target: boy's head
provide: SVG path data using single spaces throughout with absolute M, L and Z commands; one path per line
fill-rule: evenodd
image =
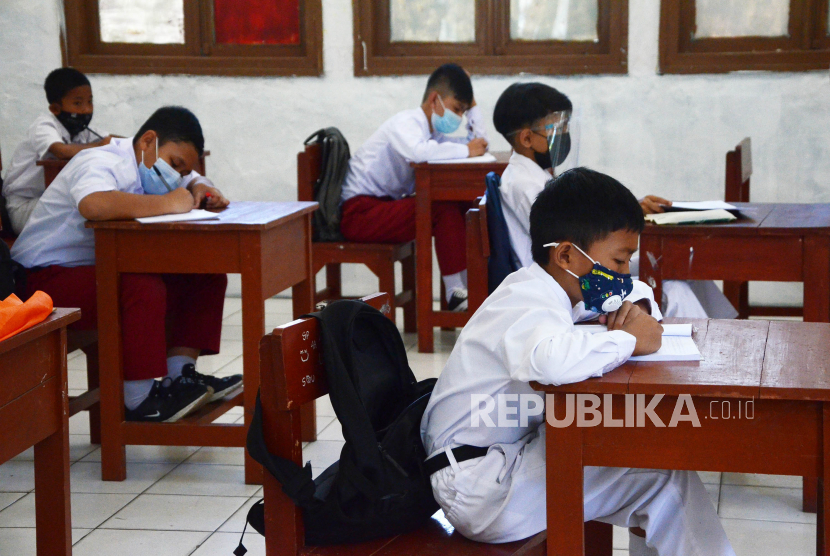
M 573 106 L 568 97 L 550 86 L 540 83 L 516 83 L 509 86 L 498 99 L 494 111 L 493 119 L 496 130 L 503 135 L 516 151 L 533 159 L 533 153 L 547 154 L 548 150 L 548 142 L 545 131 L 545 125 L 550 115 L 559 112 L 572 112 Z
M 93 101 L 91 85 L 87 77 L 81 72 L 73 68 L 67 68 L 54 69 L 47 77 L 44 83 L 44 88 L 51 113 L 56 116 L 73 136 L 84 130 L 91 120 L 93 109 Z
M 159 109 L 143 124 L 132 140 L 138 162 L 144 160 L 145 167 L 152 167 L 158 157 L 163 159 L 182 176 L 189 174 L 196 166 L 204 151 L 204 140 L 200 123 L 194 114 L 186 108 L 177 106 L 168 106 Z
M 460 117 L 473 106 L 473 91 L 470 77 L 462 67 L 456 64 L 443 64 L 430 75 L 422 101 L 422 106 L 427 113 L 428 119 L 434 113 L 441 117 L 447 108 Z
M 574 304 L 583 299 L 579 283 L 567 270 L 578 276 L 586 275 L 594 265 L 589 258 L 616 272 L 628 275 L 630 258 L 638 249 L 639 235 L 645 225 L 642 209 L 633 194 L 617 180 L 596 171 L 580 167 L 568 171 L 549 181 L 532 206 L 530 214 L 530 230 L 533 259 L 559 282 Z M 554 242 L 559 244 L 553 247 L 543 247 Z

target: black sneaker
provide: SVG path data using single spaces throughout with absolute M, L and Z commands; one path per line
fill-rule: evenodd
M 466 311 L 468 308 L 468 293 L 467 289 L 461 288 L 455 288 L 448 302 L 448 311 L 459 312 Z
M 184 380 L 180 377 L 173 381 L 168 377 L 160 381 L 155 381 L 147 398 L 134 410 L 127 409 L 125 413 L 126 420 L 131 421 L 162 422 L 175 422 L 203 404 L 211 393 L 206 387 L 188 380 Z
M 243 375 L 239 374 L 225 377 L 218 377 L 202 374 L 197 372 L 193 364 L 185 364 L 182 370 L 182 377 L 193 381 L 198 384 L 203 385 L 211 390 L 211 394 L 206 403 L 210 403 L 220 399 L 240 389 L 243 384 Z

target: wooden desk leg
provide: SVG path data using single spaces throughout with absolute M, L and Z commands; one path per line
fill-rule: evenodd
M 830 537 L 830 522 L 825 518 L 826 514 L 825 510 L 830 507 L 830 488 L 824 487 L 830 483 L 830 403 L 823 404 L 822 435 L 822 448 L 823 456 L 822 477 L 818 482 L 818 496 L 819 494 L 817 513 L 817 554 L 820 556 L 830 556 L 830 546 L 827 542 Z
M 117 271 L 117 254 L 116 232 L 112 230 L 97 230 L 95 234 L 97 295 L 99 342 L 99 360 L 102 478 L 106 481 L 122 481 L 126 479 L 126 458 L 123 425 L 125 418 L 125 410 L 123 393 L 122 339 L 119 296 L 120 276 Z
M 311 222 L 309 214 L 306 227 L 308 240 L 307 252 L 309 253 L 306 272 L 307 279 L 297 284 L 292 287 L 292 301 L 293 315 L 295 319 L 314 311 L 316 290 L 315 277 L 313 270 L 311 256 Z M 304 405 L 300 408 L 301 414 L 301 438 L 303 442 L 313 442 L 317 440 L 316 411 L 316 402 L 313 401 Z M 328 281 L 330 267 L 336 267 L 338 284 L 340 279 L 340 265 L 328 265 L 326 271 Z M 340 295 L 340 289 L 337 294 Z
M 418 351 L 422 353 L 432 353 L 434 349 L 434 334 L 432 318 L 433 311 L 432 274 L 432 214 L 430 182 L 429 171 L 422 171 L 416 173 L 416 259 L 416 292 L 418 343 Z
M 546 461 L 547 517 L 547 556 L 584 555 L 583 471 L 582 456 L 582 431 L 573 422 L 570 426 L 563 428 L 555 428 L 546 423 L 546 452 L 548 456 Z M 553 410 L 558 419 L 563 420 L 565 416 L 565 404 L 566 394 L 556 392 L 553 408 L 548 407 L 547 411 Z
M 64 367 L 59 379 L 52 386 L 55 390 L 55 402 L 60 406 L 56 412 L 60 423 L 58 430 L 34 446 L 34 454 L 36 505 L 36 540 L 38 556 L 71 555 L 72 549 L 69 468 L 68 413 L 68 400 L 64 394 L 67 390 L 67 376 L 65 359 L 66 341 L 66 329 L 60 330 L 62 349 L 62 356 L 55 358 L 56 362 Z
M 804 322 L 830 322 L 830 236 L 805 236 L 803 246 L 804 318 Z M 817 511 L 818 490 L 816 478 L 804 477 L 802 497 L 803 511 L 813 513 Z

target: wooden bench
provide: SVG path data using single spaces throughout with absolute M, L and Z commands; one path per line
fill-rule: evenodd
M 396 321 L 396 307 L 403 307 L 404 317 L 404 331 L 409 332 L 416 332 L 415 277 L 415 240 L 408 242 L 395 244 L 344 242 L 323 242 L 313 241 L 312 246 L 312 271 L 315 276 L 321 269 L 326 268 L 326 287 L 320 290 L 315 290 L 315 301 L 343 299 L 342 288 L 341 265 L 347 263 L 364 265 L 379 278 L 379 291 L 395 292 L 395 263 L 400 262 L 402 266 L 402 291 L 390 299 L 390 319 Z M 321 150 L 319 144 L 309 144 L 297 156 L 298 174 L 298 201 L 314 201 L 314 186 L 320 176 Z
M 264 433 L 269 451 L 302 465 L 301 418 L 300 407 L 328 393 L 325 369 L 317 347 L 320 342 L 319 325 L 315 319 L 299 319 L 277 328 L 270 334 L 263 337 L 260 346 L 261 397 Z M 283 492 L 280 483 L 268 473 L 264 473 L 266 555 L 271 556 L 319 555 L 324 556 L 392 555 L 447 556 L 481 555 L 486 556 L 540 556 L 546 553 L 546 532 L 522 541 L 496 545 L 473 542 L 458 534 L 439 510 L 423 528 L 408 534 L 353 545 L 319 547 L 305 546 L 302 513 Z M 612 526 L 591 521 L 585 525 L 586 554 L 590 556 L 610 556 L 612 552 Z M 375 294 L 362 300 L 381 310 L 388 310 L 390 300 L 387 294 Z
M 752 172 L 751 145 L 751 140 L 748 136 L 740 142 L 732 151 L 726 153 L 725 202 L 750 202 L 750 180 Z M 723 288 L 724 294 L 729 300 L 739 313 L 738 318 L 745 319 L 751 316 L 778 317 L 803 317 L 803 307 L 795 307 L 760 305 L 753 306 L 749 304 L 748 291 L 748 282 L 739 282 L 725 281 Z

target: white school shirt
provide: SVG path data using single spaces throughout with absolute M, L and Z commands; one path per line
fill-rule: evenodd
M 591 334 L 573 326 L 587 314 L 578 306 L 572 307 L 566 292 L 542 267 L 535 263 L 513 273 L 488 297 L 463 329 L 433 391 L 421 422 L 421 436 L 427 453 L 431 456 L 447 447 L 466 445 L 488 447 L 496 444 L 513 445 L 536 429 L 543 422 L 544 414 L 529 417 L 525 426 L 486 427 L 482 420 L 477 428 L 472 426 L 471 402 L 474 394 L 489 395 L 495 399 L 502 394 L 533 394 L 529 381 L 552 385 L 572 383 L 599 376 L 625 363 L 635 349 L 636 338 L 623 330 Z M 652 299 L 652 315 L 659 319 L 663 318 Z M 497 411 L 490 414 L 494 423 L 498 426 Z M 517 400 L 506 405 L 515 409 L 520 405 Z M 518 419 L 514 412 L 509 418 Z
M 341 202 L 360 195 L 400 199 L 415 192 L 415 173 L 410 164 L 438 160 L 467 158 L 469 153 L 466 143 L 477 137 L 486 138 L 480 109 L 476 106 L 466 112 L 468 137 L 450 137 L 437 132 L 430 132 L 429 122 L 422 108 L 403 111 L 388 119 L 357 151 L 350 159 L 348 171 L 342 187 Z
M 53 114 L 49 113 L 37 118 L 29 128 L 26 139 L 18 146 L 13 155 L 3 185 L 3 196 L 7 198 L 16 197 L 27 199 L 36 198 L 43 194 L 45 188 L 44 173 L 43 167 L 37 166 L 35 162 L 46 159 L 56 159 L 48 150 L 53 143 L 76 144 L 87 144 L 100 140 L 99 136 L 86 129 L 73 138 L 60 121 Z M 102 137 L 106 137 L 105 133 L 101 132 Z
M 527 267 L 533 263 L 529 225 L 530 211 L 532 205 L 538 195 L 543 189 L 548 180 L 552 179 L 552 175 L 543 169 L 533 160 L 514 151 L 510 157 L 508 165 L 501 176 L 500 192 L 503 211 L 507 225 L 511 244 L 522 266 Z
M 113 138 L 108 145 L 84 150 L 73 157 L 42 195 L 29 220 L 11 250 L 12 258 L 26 268 L 41 267 L 56 265 L 67 267 L 95 265 L 94 231 L 85 227 L 86 220 L 77 209 L 81 200 L 92 193 L 110 191 L 119 191 L 135 194 L 144 194 L 131 138 Z M 182 187 L 199 174 L 193 172 L 180 182 Z

